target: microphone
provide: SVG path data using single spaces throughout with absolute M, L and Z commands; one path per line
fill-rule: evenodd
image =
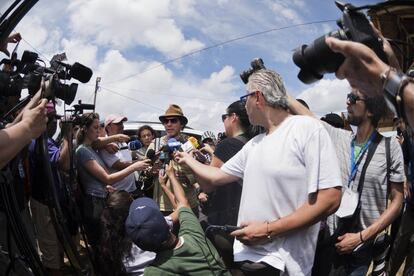
M 72 66 L 68 64 L 64 63 L 60 61 L 56 61 L 58 64 L 63 66 L 68 69 L 68 74 L 67 79 L 74 78 L 79 81 L 83 83 L 87 83 L 91 78 L 93 73 L 91 69 L 77 62 L 75 62 Z
M 173 152 L 180 149 L 181 145 L 182 145 L 181 142 L 178 141 L 174 138 L 170 138 L 167 143 L 169 152 Z
M 151 160 L 151 164 L 152 163 L 154 162 L 156 157 L 155 150 L 153 149 L 149 149 L 146 153 L 146 158 L 147 158 Z
M 130 151 L 134 151 L 138 150 L 143 147 L 142 146 L 141 142 L 138 140 L 132 140 L 134 141 L 130 141 L 127 146 L 120 147 L 119 150 L 124 150 L 129 149 Z
M 196 149 L 198 149 L 200 146 L 196 138 L 194 137 L 190 137 L 189 136 L 188 141 L 181 145 L 182 152 L 183 151 L 189 153 L 193 150 Z

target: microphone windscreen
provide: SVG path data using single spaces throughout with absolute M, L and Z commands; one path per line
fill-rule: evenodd
M 69 73 L 71 77 L 76 79 L 83 83 L 87 83 L 91 78 L 93 73 L 91 69 L 77 62 L 75 62 L 71 67 L 71 68 L 69 71 Z
M 194 137 L 190 137 L 189 136 L 188 141 L 190 141 L 192 145 L 193 145 L 195 149 L 198 149 L 200 146 L 197 139 Z
M 140 149 L 142 146 L 141 142 L 138 140 L 134 140 L 130 142 L 129 141 L 128 146 L 131 151 L 135 151 Z

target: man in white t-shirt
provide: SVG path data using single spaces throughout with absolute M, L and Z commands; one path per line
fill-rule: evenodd
M 108 152 L 103 148 L 99 153 L 104 162 L 110 170 L 111 173 L 122 170 L 132 164 L 132 158 L 131 153 L 126 142 L 115 142 L 120 150 L 114 154 Z M 106 117 L 104 126 L 107 135 L 110 136 L 118 134 L 122 134 L 124 129 L 123 122 L 127 121 L 127 117 L 119 115 L 111 114 Z M 117 190 L 124 190 L 128 192 L 132 192 L 136 190 L 134 174 L 131 174 L 126 177 L 118 182 L 111 186 Z
M 286 92 L 280 76 L 276 72 L 264 69 L 252 73 L 247 84 L 247 94 L 239 99 L 246 102 L 246 108 L 251 124 L 263 126 L 267 132 L 253 138 L 231 159 L 220 168 L 202 165 L 185 153 L 176 153 L 176 160 L 189 166 L 195 172 L 204 191 L 217 186 L 243 179 L 243 187 L 237 225 L 243 228 L 230 233 L 237 238 L 234 245 L 235 262 L 242 262 L 240 267 L 245 275 L 251 275 L 244 269 L 249 262 L 258 263 L 265 266 L 259 275 L 278 275 L 281 271 L 288 275 L 310 275 L 313 262 L 320 219 L 334 212 L 340 204 L 342 182 L 335 150 L 327 132 L 320 122 L 312 118 L 290 115 L 287 110 Z

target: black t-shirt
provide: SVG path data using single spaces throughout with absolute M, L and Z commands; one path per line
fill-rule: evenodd
M 239 183 L 233 182 L 217 188 L 216 190 L 208 194 L 208 203 L 204 211 L 207 215 L 209 224 L 224 225 L 226 224 L 231 225 L 237 225 L 237 219 L 240 202 L 242 187 Z M 240 150 L 241 150 L 247 140 L 244 136 L 240 136 L 237 138 L 226 138 L 217 145 L 214 155 L 224 163 L 230 159 Z

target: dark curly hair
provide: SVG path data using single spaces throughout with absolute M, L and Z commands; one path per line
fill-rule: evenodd
M 138 138 L 142 143 L 141 138 L 141 132 L 145 130 L 149 130 L 155 139 L 156 135 L 156 133 L 154 129 L 150 126 L 148 125 L 144 125 L 139 128 L 138 128 L 137 132 Z
M 130 254 L 132 246 L 132 242 L 125 233 L 125 221 L 128 215 L 129 208 L 133 200 L 129 193 L 125 191 L 116 191 L 108 195 L 107 204 L 101 216 L 101 225 L 102 229 L 100 251 L 101 255 L 99 268 L 103 274 L 101 275 L 111 275 L 115 276 L 126 275 L 126 271 L 122 261 L 125 257 L 132 258 Z
M 370 97 L 366 98 L 365 103 L 367 110 L 372 113 L 372 117 L 370 117 L 372 123 L 375 128 L 377 127 L 379 122 L 384 115 L 388 112 L 387 108 L 386 103 L 383 97 L 382 96 L 380 97 Z

